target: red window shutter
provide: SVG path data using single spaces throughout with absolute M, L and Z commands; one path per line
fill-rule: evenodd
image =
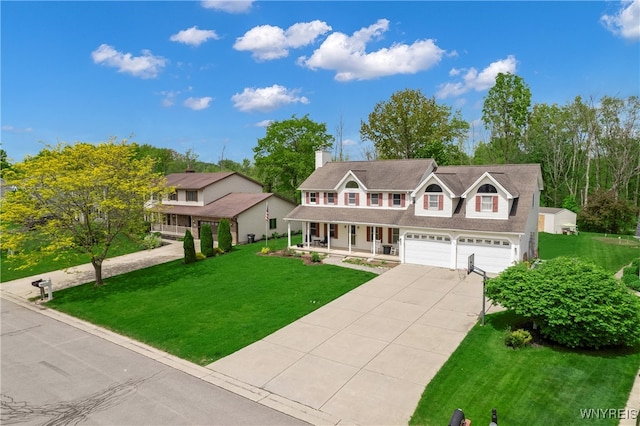
M 392 243 L 392 229 L 390 228 L 388 228 L 388 238 L 387 242 L 390 243 Z
M 370 206 L 371 204 L 371 194 L 369 193 L 367 193 L 367 206 Z
M 306 198 L 306 204 L 309 204 L 310 202 L 310 197 L 309 192 L 305 192 Z
M 338 237 L 338 233 L 339 225 L 337 224 L 333 224 L 334 230 L 334 238 L 337 239 Z
M 320 235 L 320 228 L 319 223 L 316 223 L 315 229 L 316 231 L 316 235 L 314 236 L 319 237 Z
M 424 194 L 423 199 L 423 208 L 426 210 L 428 210 L 429 206 L 429 198 L 428 194 Z
M 356 206 L 357 206 L 361 205 L 359 203 L 359 193 L 356 193 L 355 196 Z
M 379 207 L 382 207 L 383 205 L 383 194 L 381 193 L 378 194 L 378 199 Z
M 443 210 L 443 195 L 439 195 L 438 198 L 438 210 Z
M 344 204 L 345 206 L 348 205 L 348 193 L 344 193 Z
M 324 192 L 324 203 L 326 206 L 327 202 L 327 192 Z
M 401 206 L 404 207 L 405 207 L 405 195 L 407 194 L 401 194 Z
M 378 227 L 377 235 L 379 235 L 380 239 L 381 241 L 382 239 L 382 235 L 383 237 L 382 231 L 382 227 Z
M 480 212 L 481 210 L 481 196 L 476 196 L 476 212 Z
M 366 241 L 369 242 L 371 241 L 371 227 L 369 226 L 367 226 L 367 230 L 366 232 L 367 236 L 366 237 Z
M 394 194 L 390 193 L 388 195 L 388 205 L 389 207 L 393 206 L 393 195 Z
M 498 198 L 497 196 L 493 196 L 493 212 L 497 212 L 498 210 Z

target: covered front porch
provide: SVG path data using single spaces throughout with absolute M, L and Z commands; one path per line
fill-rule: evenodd
M 399 227 L 382 226 L 375 224 L 334 222 L 320 222 L 302 221 L 302 243 L 293 245 L 291 241 L 291 222 L 288 223 L 288 247 L 295 250 L 310 251 L 335 255 L 378 259 L 399 262 L 401 259 L 399 241 Z

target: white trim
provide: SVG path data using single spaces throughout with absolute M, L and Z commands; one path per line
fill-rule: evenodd
M 503 192 L 507 195 L 507 199 L 512 199 L 517 198 L 509 192 L 501 185 L 499 184 L 489 171 L 482 174 L 460 197 L 465 198 L 473 191 L 474 195 L 477 191 L 476 189 L 483 180 L 487 178 L 496 186 Z

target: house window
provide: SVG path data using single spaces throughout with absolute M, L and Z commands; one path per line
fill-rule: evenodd
M 374 194 L 370 194 L 370 205 L 374 206 L 378 206 L 380 205 L 379 196 L 381 194 L 375 193 Z
M 335 204 L 335 193 L 327 193 L 327 204 Z
M 198 201 L 198 195 L 197 191 L 191 190 L 187 190 L 186 193 L 186 201 Z
M 399 228 L 393 228 L 392 230 L 392 234 L 391 243 L 393 244 L 397 244 L 399 239 Z
M 338 225 L 336 224 L 331 224 L 329 225 L 329 229 L 330 237 L 333 238 L 338 238 Z
M 395 194 L 394 192 L 393 197 L 393 206 L 396 207 L 400 207 L 402 204 L 402 199 L 401 194 Z
M 319 224 L 317 223 L 310 223 L 310 235 L 313 236 L 319 236 Z
M 486 212 L 492 212 L 493 210 L 493 196 L 481 196 L 481 211 Z
M 356 193 L 348 193 L 348 205 L 356 205 Z
M 177 201 L 178 199 L 177 191 L 173 193 L 169 194 L 169 200 L 173 201 Z
M 439 208 L 439 198 L 440 196 L 436 194 L 431 194 L 429 195 L 428 196 L 428 209 L 431 210 L 438 210 Z
M 480 186 L 478 190 L 478 193 L 497 193 L 497 189 L 493 185 L 489 184 L 484 184 Z
M 269 229 L 276 229 L 277 227 L 277 219 L 275 218 L 270 218 L 269 221 Z
M 375 240 L 378 241 L 382 239 L 382 227 L 367 227 L 368 233 L 368 240 L 366 241 L 371 241 Z
M 435 184 L 431 184 L 426 187 L 425 192 L 443 192 L 442 189 L 439 185 Z
M 359 186 L 357 182 L 353 181 L 350 181 L 346 183 L 346 188 L 354 189 L 355 188 L 359 188 Z
M 309 195 L 309 199 L 310 203 L 315 204 L 317 203 L 317 193 L 315 192 L 310 192 Z

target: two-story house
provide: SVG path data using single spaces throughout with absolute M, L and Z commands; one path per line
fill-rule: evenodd
M 499 272 L 516 262 L 537 256 L 538 238 L 537 229 L 540 191 L 544 188 L 539 164 L 477 166 L 439 166 L 431 159 L 331 162 L 329 153 L 319 151 L 316 155 L 316 170 L 300 186 L 303 203 L 284 218 L 290 224 L 298 224 L 302 226 L 306 249 L 322 242 L 322 250 L 376 255 L 383 254 L 395 256 L 402 262 L 458 269 L 466 268 L 469 255 L 475 254 L 475 265 L 489 272 Z
M 229 219 L 234 244 L 248 242 L 248 235 L 252 234 L 259 238 L 263 235 L 271 236 L 275 232 L 282 234 L 291 227 L 286 225 L 283 218 L 295 208 L 296 204 L 273 193 L 264 193 L 262 184 L 237 172 L 196 173 L 187 172 L 170 174 L 166 177 L 168 185 L 176 188 L 175 192 L 162 200 L 160 209 L 162 213 L 157 223 L 152 224 L 152 229 L 168 236 L 182 237 L 189 229 L 195 238 L 199 238 L 201 225 L 205 223 L 211 224 L 215 240 L 217 238 L 217 228 L 221 219 Z

